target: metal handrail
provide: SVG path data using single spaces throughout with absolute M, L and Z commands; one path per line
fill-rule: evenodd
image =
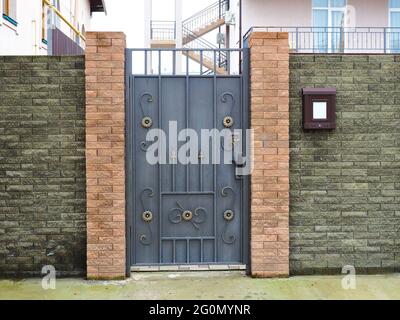
M 42 6 L 44 7 L 45 5 L 49 7 L 62 21 L 64 21 L 73 32 L 84 41 L 86 41 L 86 39 L 82 32 L 77 29 L 59 10 L 48 0 L 42 0 Z
M 400 28 L 394 27 L 301 27 L 253 27 L 245 34 L 244 39 L 247 39 L 252 32 L 287 32 L 289 35 L 289 44 L 292 52 L 300 52 L 343 53 L 400 53 Z
M 183 27 L 188 29 L 192 31 L 198 30 L 220 19 L 222 19 L 228 9 L 229 4 L 229 0 L 223 0 L 215 3 L 209 6 L 192 16 L 186 19 L 182 23 Z
M 176 38 L 176 22 L 174 21 L 168 21 L 152 20 L 151 23 L 151 39 L 154 40 L 175 40 Z
M 189 39 L 189 40 L 185 45 L 186 48 L 196 48 L 216 50 L 220 49 L 212 43 L 208 41 L 203 38 L 199 37 L 193 32 L 184 27 L 183 28 L 183 37 Z M 216 60 L 217 58 L 217 63 L 218 67 L 226 67 L 227 65 L 227 52 L 222 50 L 216 51 L 217 53 Z M 213 52 L 211 51 L 205 51 L 206 54 L 204 56 L 210 60 L 214 60 Z

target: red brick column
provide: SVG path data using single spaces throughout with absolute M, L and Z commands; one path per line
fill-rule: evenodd
M 126 274 L 125 227 L 125 166 L 124 162 L 125 152 L 124 132 L 125 128 L 124 97 L 124 64 L 125 34 L 118 32 L 88 32 L 86 46 L 86 153 L 87 199 L 87 277 L 91 279 L 111 279 L 124 278 Z
M 251 126 L 254 131 L 254 150 L 255 158 L 254 169 L 251 181 L 251 275 L 257 277 L 276 277 L 289 275 L 289 54 L 288 33 L 281 33 L 253 32 L 249 38 L 250 55 L 251 101 Z

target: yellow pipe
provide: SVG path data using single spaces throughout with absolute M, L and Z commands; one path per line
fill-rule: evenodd
M 80 31 L 64 17 L 62 13 L 53 5 L 48 1 L 50 0 L 43 0 L 44 5 L 45 4 L 55 12 L 60 18 L 62 20 L 81 38 L 85 41 L 86 41 L 86 39 Z

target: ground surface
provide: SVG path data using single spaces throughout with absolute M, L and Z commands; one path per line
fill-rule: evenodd
M 286 279 L 252 279 L 239 272 L 190 272 L 186 273 L 134 273 L 131 279 L 123 281 L 87 281 L 83 279 L 57 279 L 55 290 L 42 290 L 41 279 L 33 279 L 16 281 L 0 280 L 0 299 L 147 299 L 268 299 L 400 299 L 400 274 L 372 276 L 357 276 L 356 281 L 357 288 L 353 290 L 343 290 L 342 285 L 342 276 L 315 276 L 293 277 Z

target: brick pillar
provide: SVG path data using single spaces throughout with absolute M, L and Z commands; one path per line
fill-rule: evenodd
M 125 129 L 124 96 L 124 64 L 125 34 L 118 32 L 88 32 L 86 46 L 86 146 L 87 198 L 87 277 L 91 279 L 113 279 L 124 278 L 126 274 L 125 211 L 125 148 L 124 133 Z
M 251 112 L 251 126 L 254 131 L 254 150 L 255 158 L 254 169 L 251 181 L 251 275 L 257 277 L 283 277 L 289 275 L 289 54 L 288 33 L 281 33 L 253 32 L 248 40 L 250 50 Z

